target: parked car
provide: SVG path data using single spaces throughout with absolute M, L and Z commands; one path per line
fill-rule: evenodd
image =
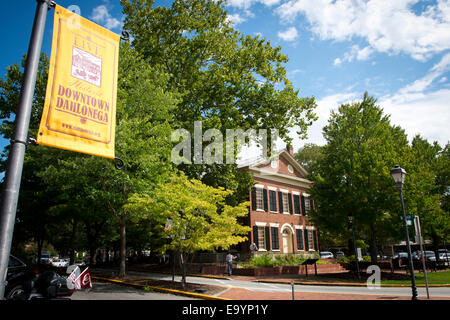
M 334 257 L 334 255 L 330 252 L 326 251 L 322 251 L 321 253 L 320 251 L 320 259 L 333 259 Z
M 340 251 L 336 252 L 336 259 L 342 258 L 346 257 L 345 256 L 344 252 Z
M 435 251 L 424 251 L 424 254 L 426 258 L 426 261 L 436 261 Z M 422 252 L 420 251 L 418 251 L 416 255 L 415 254 L 414 259 L 419 260 L 423 259 L 422 258 Z
M 60 268 L 64 267 L 68 267 L 69 266 L 69 262 L 65 261 L 67 260 L 61 259 L 56 259 L 52 261 L 51 265 L 54 267 Z
M 7 280 L 6 278 L 7 283 L 4 296 L 7 299 L 13 299 L 20 296 L 24 294 L 25 290 L 25 282 L 29 275 L 28 271 L 27 266 L 24 262 L 12 255 L 10 255 L 7 272 Z
M 50 254 L 46 253 L 42 253 L 40 258 L 41 264 L 50 264 L 52 259 Z M 37 263 L 38 263 L 38 259 L 37 255 L 34 259 L 34 262 Z

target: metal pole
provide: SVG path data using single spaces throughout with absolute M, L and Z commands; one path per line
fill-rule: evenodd
M 408 229 L 407 224 L 403 197 L 401 188 L 399 188 L 400 197 L 401 201 L 403 218 L 407 248 L 409 264 L 411 276 L 412 290 L 412 300 L 419 300 L 415 281 L 414 269 L 413 264 L 411 251 L 410 244 Z
M 295 281 L 291 280 L 292 294 L 292 300 L 295 300 L 295 293 L 294 286 L 294 282 Z
M 355 237 L 354 226 L 354 220 L 352 223 L 352 233 L 353 243 L 355 255 L 356 264 L 357 270 L 357 275 L 360 282 L 361 280 L 360 271 L 359 267 L 359 263 L 358 259 L 356 243 Z
M 11 142 L 11 146 L 6 169 L 2 194 L 2 201 L 0 210 L 0 299 L 3 299 L 5 291 L 7 271 L 12 239 L 22 172 L 25 151 L 28 140 L 28 130 L 37 72 L 39 62 L 47 12 L 55 3 L 49 0 L 38 0 L 28 51 L 23 81 L 16 116 L 14 130 Z
M 426 288 L 427 296 L 428 300 L 430 298 L 429 295 L 428 283 L 427 278 L 427 274 L 425 261 L 425 257 L 423 247 L 423 240 L 421 231 L 420 220 L 418 216 L 415 216 L 415 222 L 416 232 L 419 242 L 421 252 L 422 262 L 424 274 Z

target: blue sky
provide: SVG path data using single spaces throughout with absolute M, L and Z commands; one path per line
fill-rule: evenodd
M 331 110 L 335 109 L 342 103 L 360 100 L 366 90 L 377 99 L 385 113 L 391 115 L 391 122 L 404 128 L 410 140 L 415 134 L 420 134 L 431 142 L 437 140 L 442 147 L 450 140 L 450 0 L 397 0 L 393 1 L 368 0 L 228 0 L 229 18 L 240 32 L 266 38 L 275 46 L 282 46 L 282 52 L 288 55 L 289 61 L 286 65 L 288 76 L 295 88 L 300 89 L 300 96 L 315 96 L 318 106 L 316 112 L 320 119 L 308 130 L 309 140 L 300 141 L 292 130 L 295 150 L 307 142 L 323 145 L 322 128 L 327 122 Z M 8 65 L 21 60 L 22 54 L 27 51 L 36 5 L 36 0 L 3 1 L 0 16 L 3 31 L 3 47 L 0 53 L 0 73 L 3 78 Z M 67 8 L 72 5 L 78 5 L 83 16 L 120 34 L 122 27 L 122 14 L 119 0 L 58 0 L 58 4 Z M 42 50 L 50 56 L 53 15 L 52 9 L 48 15 Z M 169 5 L 172 1 L 155 1 L 160 5 Z

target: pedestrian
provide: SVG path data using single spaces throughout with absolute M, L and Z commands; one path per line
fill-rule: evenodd
M 226 260 L 228 264 L 228 272 L 231 277 L 232 274 L 232 267 L 233 259 L 236 259 L 237 257 L 232 255 L 230 251 L 226 257 Z
M 257 245 L 253 242 L 250 246 L 250 250 L 252 254 L 253 253 L 257 251 L 258 251 L 258 249 Z

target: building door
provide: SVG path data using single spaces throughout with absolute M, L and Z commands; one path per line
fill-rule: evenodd
M 283 241 L 283 253 L 293 253 L 292 234 L 289 228 L 285 228 L 282 233 Z

